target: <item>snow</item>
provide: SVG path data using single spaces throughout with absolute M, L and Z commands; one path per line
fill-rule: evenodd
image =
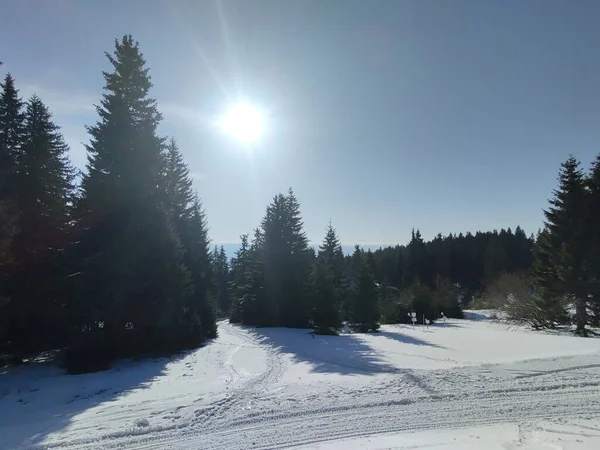
M 562 421 L 541 421 L 534 424 L 503 424 L 490 426 L 461 429 L 439 430 L 390 435 L 382 435 L 352 439 L 346 439 L 312 445 L 308 447 L 297 447 L 297 450 L 309 449 L 328 450 L 345 450 L 349 449 L 374 450 L 408 449 L 431 450 L 526 450 L 597 450 L 600 446 L 600 421 Z
M 219 337 L 202 348 L 172 358 L 120 363 L 109 371 L 75 376 L 64 375 L 59 369 L 41 363 L 0 372 L 0 449 L 210 449 L 273 449 L 287 447 L 335 449 L 340 448 L 532 449 L 551 448 L 584 450 L 600 448 L 600 339 L 587 339 L 515 329 L 487 320 L 491 312 L 469 312 L 470 320 L 449 320 L 430 326 L 383 325 L 380 333 L 369 335 L 347 333 L 340 336 L 314 336 L 306 330 L 273 328 L 251 329 L 219 322 Z

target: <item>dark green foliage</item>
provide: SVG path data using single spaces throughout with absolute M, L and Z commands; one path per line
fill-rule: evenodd
M 599 222 L 600 214 L 600 153 L 593 162 L 591 171 L 587 181 L 589 191 L 588 204 L 586 235 L 588 240 L 588 251 L 586 256 L 590 298 L 590 323 L 594 326 L 600 326 L 600 226 Z
M 165 160 L 164 175 L 164 186 L 166 194 L 166 198 L 165 203 L 168 207 L 168 209 L 175 221 L 179 226 L 193 215 L 194 211 L 193 207 L 196 199 L 192 185 L 192 181 L 189 175 L 189 170 L 185 162 L 175 139 L 171 138 L 168 143 L 164 155 Z
M 7 284 L 7 291 L 10 301 L 7 306 L 8 328 L 12 347 L 17 351 L 27 353 L 49 349 L 64 343 L 65 313 L 61 303 L 64 292 L 62 258 L 61 252 L 65 248 L 69 218 L 69 203 L 72 197 L 73 172 L 66 155 L 68 149 L 57 126 L 53 123 L 49 111 L 38 97 L 34 96 L 27 102 L 18 153 L 16 152 L 16 169 L 10 181 L 11 203 L 18 213 L 14 223 L 14 232 L 10 245 L 11 260 Z
M 215 309 L 208 293 L 211 286 L 211 268 L 205 219 L 199 202 L 192 192 L 187 170 L 174 141 L 170 142 L 164 153 L 164 140 L 157 135 L 156 128 L 161 118 L 154 101 L 148 95 L 151 85 L 145 62 L 136 42 L 130 36 L 126 36 L 115 44 L 114 56 L 106 54 L 114 70 L 104 73 L 106 82 L 105 93 L 98 108 L 99 121 L 88 129 L 91 139 L 88 149 L 87 173 L 82 178 L 82 191 L 75 208 L 76 227 L 73 243 L 69 251 L 76 262 L 71 280 L 73 295 L 70 300 L 73 320 L 71 342 L 67 350 L 69 371 L 88 366 L 82 359 L 86 353 L 79 343 L 86 342 L 106 353 L 109 360 L 120 357 L 171 352 L 200 345 L 205 338 L 216 336 Z
M 550 201 L 550 207 L 544 212 L 546 219 L 544 232 L 540 235 L 535 250 L 534 278 L 544 296 L 569 298 L 575 303 L 576 313 L 577 331 L 584 334 L 587 321 L 587 309 L 586 304 L 590 289 L 588 278 L 587 255 L 588 249 L 587 216 L 588 195 L 586 191 L 585 177 L 577 160 L 572 156 L 562 164 L 559 176 L 559 185 Z
M 269 206 L 259 228 L 255 230 L 251 246 L 246 237 L 242 240 L 242 247 L 232 262 L 232 307 L 230 321 L 259 326 L 271 326 L 308 327 L 311 316 L 311 288 L 310 283 L 311 267 L 314 257 L 303 230 L 298 201 L 290 188 L 287 195 L 277 194 Z
M 7 74 L 3 83 L 0 84 L 2 91 L 0 94 L 0 202 L 4 202 L 13 198 L 16 192 L 14 188 L 12 177 L 15 176 L 17 169 L 17 159 L 21 152 L 25 123 L 24 105 L 15 86 L 14 80 L 10 74 Z
M 232 283 L 230 289 L 232 297 L 232 303 L 230 315 L 230 323 L 241 323 L 243 319 L 245 303 L 250 287 L 250 253 L 248 235 L 242 235 L 240 248 L 237 251 L 235 256 L 231 262 L 231 271 Z
M 410 243 L 406 246 L 387 247 L 373 252 L 375 263 L 375 277 L 380 282 L 386 282 L 402 291 L 416 281 L 435 290 L 438 279 L 447 280 L 457 287 L 461 293 L 470 295 L 484 289 L 486 284 L 498 277 L 502 273 L 522 273 L 527 271 L 531 264 L 531 249 L 533 245 L 533 239 L 527 237 L 521 228 L 517 227 L 514 234 L 510 230 L 471 233 L 445 236 L 437 235 L 432 241 L 424 242 L 418 230 L 413 231 Z
M 21 149 L 25 122 L 22 102 L 15 87 L 14 80 L 8 73 L 0 86 L 2 90 L 0 94 L 0 345 L 11 340 L 9 333 L 9 308 L 11 308 L 8 287 L 10 265 L 13 261 L 11 248 L 13 239 L 17 232 L 18 207 L 15 201 L 16 192 L 14 183 L 17 172 L 17 158 Z
M 268 207 L 259 229 L 255 230 L 253 241 L 245 256 L 240 254 L 236 258 L 237 267 L 233 267 L 235 290 L 234 300 L 243 323 L 264 326 L 283 325 L 293 327 L 308 327 L 310 312 L 308 285 L 310 272 L 311 256 L 300 216 L 299 204 L 291 189 L 287 195 L 278 194 Z M 243 273 L 239 273 L 243 262 Z
M 464 319 L 464 314 L 461 305 L 458 299 L 460 295 L 460 293 L 456 286 L 452 285 L 448 280 L 440 280 L 436 284 L 434 291 L 434 296 L 440 316 L 443 313 L 445 317 L 451 318 Z M 435 317 L 428 317 L 432 322 L 439 317 L 439 315 Z
M 187 314 L 196 316 L 203 325 L 203 332 L 207 338 L 215 338 L 217 334 L 216 325 L 216 312 L 211 255 L 209 249 L 209 242 L 206 218 L 197 195 L 193 191 L 189 170 L 183 159 L 175 140 L 171 138 L 165 150 L 164 185 L 166 196 L 165 203 L 180 240 L 182 248 L 184 265 L 189 273 L 193 287 L 193 291 L 186 306 Z
M 311 283 L 312 287 L 313 303 L 311 319 L 312 326 L 317 334 L 336 334 L 341 327 L 340 307 L 344 294 L 344 259 L 340 243 L 335 230 L 330 223 L 323 243 L 319 248 L 319 253 L 314 263 Z
M 215 246 L 212 257 L 213 266 L 214 286 L 216 294 L 217 306 L 220 314 L 225 315 L 229 314 L 231 302 L 231 295 L 229 286 L 230 282 L 230 270 L 227 256 L 223 246 L 219 247 Z
M 353 275 L 353 280 L 350 293 L 352 307 L 351 312 L 350 325 L 356 332 L 368 332 L 377 331 L 379 327 L 379 314 L 377 286 L 363 252 L 357 245 L 351 259 L 351 264 Z
M 203 330 L 206 338 L 215 338 L 217 334 L 216 317 L 217 312 L 213 292 L 213 282 L 212 263 L 209 246 L 208 232 L 205 215 L 197 198 L 192 203 L 190 217 L 186 220 L 180 233 L 184 257 L 184 263 L 190 275 L 193 291 L 189 302 L 186 307 L 188 311 L 197 314 L 203 326 Z

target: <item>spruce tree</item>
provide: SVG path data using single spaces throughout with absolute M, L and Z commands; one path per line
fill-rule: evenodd
M 185 266 L 189 272 L 193 285 L 193 304 L 189 306 L 189 310 L 196 311 L 203 324 L 203 330 L 207 338 L 216 338 L 216 320 L 215 289 L 213 282 L 212 262 L 209 247 L 208 231 L 205 214 L 202 209 L 198 195 L 194 193 L 188 168 L 174 138 L 170 138 L 164 153 L 165 165 L 164 172 L 164 185 L 166 193 L 166 204 L 182 244 Z
M 405 284 L 409 285 L 416 282 L 430 286 L 434 284 L 434 275 L 427 247 L 418 228 L 415 232 L 414 228 L 412 231 L 411 240 L 407 247 L 407 262 L 405 276 Z
M 312 281 L 313 291 L 312 325 L 317 334 L 336 334 L 341 326 L 340 309 L 343 298 L 343 268 L 344 261 L 341 246 L 335 230 L 330 223 L 323 243 L 319 248 L 319 252 L 313 267 Z
M 4 79 L 4 83 L 0 83 L 2 90 L 0 94 L 0 202 L 4 202 L 10 199 L 14 196 L 14 191 L 12 183 L 12 177 L 16 174 L 18 156 L 21 150 L 25 123 L 24 104 L 19 96 L 12 76 L 8 73 Z
M 61 307 L 63 292 L 61 263 L 62 253 L 66 245 L 69 217 L 69 205 L 72 197 L 74 172 L 67 158 L 68 148 L 57 126 L 53 123 L 50 112 L 38 96 L 33 96 L 27 104 L 20 148 L 16 158 L 17 168 L 12 184 L 14 189 L 13 201 L 19 212 L 11 248 L 14 266 L 9 281 L 12 304 L 10 320 L 14 342 L 22 351 L 28 352 L 48 349 L 63 342 L 60 336 L 64 329 L 64 312 Z
M 357 244 L 355 250 L 351 258 L 353 271 L 355 279 L 352 288 L 352 296 L 351 325 L 354 330 L 360 332 L 366 332 L 377 331 L 379 327 L 379 319 L 378 296 L 377 288 L 369 267 L 365 260 L 364 253 Z
M 250 272 L 249 267 L 250 263 L 248 235 L 245 234 L 240 237 L 241 243 L 231 262 L 231 277 L 232 281 L 230 290 L 232 299 L 231 303 L 230 320 L 231 323 L 239 323 L 243 321 L 244 311 L 245 306 L 244 301 L 248 289 Z
M 231 299 L 229 286 L 230 278 L 230 273 L 228 259 L 223 246 L 221 244 L 220 248 L 215 246 L 212 257 L 214 278 L 216 292 L 217 304 L 220 313 L 224 315 L 229 314 Z
M 540 236 L 535 255 L 535 265 L 534 276 L 543 291 L 544 295 L 555 295 L 564 297 L 574 302 L 576 311 L 576 331 L 581 334 L 586 335 L 585 327 L 587 323 L 587 299 L 589 294 L 588 273 L 585 262 L 588 245 L 586 241 L 586 217 L 587 196 L 584 175 L 577 160 L 572 155 L 562 164 L 559 176 L 559 185 L 550 201 L 550 207 L 544 211 L 545 217 L 545 232 Z
M 288 246 L 287 279 L 284 284 L 284 295 L 282 299 L 281 310 L 283 325 L 293 327 L 306 327 L 309 321 L 310 309 L 307 292 L 310 273 L 311 255 L 306 235 L 303 228 L 303 222 L 301 218 L 300 205 L 291 187 L 285 197 L 285 217 L 284 238 Z
M 591 308 L 593 316 L 591 322 L 595 326 L 600 326 L 600 155 L 599 153 L 592 165 L 591 171 L 588 180 L 588 186 L 589 190 L 586 233 L 588 241 L 587 266 L 589 277 L 591 300 Z
M 168 142 L 164 153 L 165 161 L 165 169 L 164 184 L 167 196 L 166 203 L 176 223 L 180 224 L 191 217 L 193 212 L 193 205 L 195 198 L 191 179 L 189 175 L 189 169 L 185 162 L 175 139 L 171 138 Z
M 0 344 L 12 340 L 8 333 L 10 324 L 9 309 L 13 306 L 10 302 L 8 291 L 8 282 L 10 265 L 13 261 L 11 248 L 13 239 L 17 231 L 18 209 L 15 200 L 15 178 L 17 171 L 17 158 L 21 149 L 25 119 L 22 102 L 15 87 L 14 80 L 11 75 L 7 74 L 4 80 L 0 85 L 1 90 L 0 95 Z
M 79 323 L 75 323 L 71 360 L 72 370 L 91 370 L 89 363 L 106 367 L 106 361 L 89 354 L 86 344 L 102 349 L 104 359 L 150 352 L 171 351 L 200 344 L 206 333 L 200 315 L 199 308 L 191 308 L 194 286 L 184 264 L 180 240 L 169 207 L 166 203 L 164 140 L 157 135 L 157 127 L 161 119 L 156 103 L 149 95 L 152 86 L 139 45 L 128 35 L 115 42 L 114 54 L 105 54 L 113 68 L 112 72 L 104 72 L 105 92 L 97 109 L 99 121 L 88 129 L 89 135 L 87 172 L 82 179 L 82 192 L 76 208 L 78 237 L 72 250 L 79 263 L 73 280 L 74 302 Z
M 181 233 L 181 237 L 185 266 L 189 272 L 193 286 L 193 294 L 188 305 L 188 309 L 196 312 L 201 320 L 206 338 L 213 338 L 217 337 L 215 296 L 213 291 L 213 281 L 212 260 L 209 246 L 208 229 L 204 212 L 197 196 L 192 203 L 191 216 L 187 220 Z

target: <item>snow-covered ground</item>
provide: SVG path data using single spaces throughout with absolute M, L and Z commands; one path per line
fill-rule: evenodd
M 471 312 L 471 320 L 451 320 L 426 328 L 401 325 L 383 326 L 380 333 L 371 335 L 313 336 L 305 330 L 244 328 L 220 322 L 219 338 L 200 349 L 169 359 L 120 363 L 110 371 L 76 376 L 63 375 L 59 369 L 43 365 L 15 368 L 0 373 L 0 448 L 12 449 L 233 449 L 237 448 L 272 449 L 288 447 L 334 449 L 349 448 L 380 449 L 545 449 L 588 450 L 600 448 L 600 340 L 516 330 L 485 320 L 485 313 Z

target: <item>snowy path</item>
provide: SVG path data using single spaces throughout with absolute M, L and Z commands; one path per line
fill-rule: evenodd
M 376 336 L 309 337 L 305 330 L 245 329 L 220 322 L 218 339 L 205 347 L 174 361 L 148 361 L 135 368 L 124 365 L 108 372 L 70 377 L 53 372 L 30 375 L 11 373 L 0 375 L 0 436 L 9 436 L 6 448 L 0 437 L 0 448 L 118 449 L 233 449 L 238 448 L 271 449 L 294 446 L 309 447 L 335 439 L 361 439 L 372 435 L 514 423 L 521 430 L 535 430 L 543 420 L 558 428 L 557 418 L 593 419 L 600 416 L 600 341 L 508 331 L 492 324 L 460 321 L 434 327 L 429 333 L 400 326 L 387 326 Z M 523 448 L 517 438 L 512 448 Z

